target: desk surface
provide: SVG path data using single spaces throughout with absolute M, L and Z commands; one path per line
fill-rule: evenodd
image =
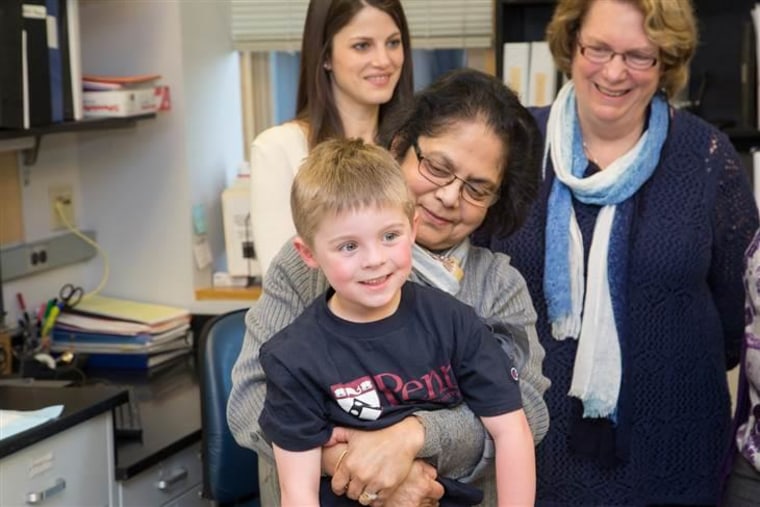
M 0 407 L 7 410 L 34 410 L 61 403 L 64 407 L 62 414 L 57 418 L 10 437 L 0 440 L 0 459 L 6 456 L 103 413 L 128 400 L 128 393 L 123 387 L 113 386 L 88 386 L 80 388 L 0 386 Z
M 102 372 L 88 371 L 89 381 L 96 381 L 100 378 L 117 385 L 129 386 L 138 399 L 141 423 L 143 430 L 141 440 L 116 440 L 116 480 L 126 480 L 201 439 L 201 420 L 199 387 L 192 357 L 171 364 L 147 376 L 145 372 Z

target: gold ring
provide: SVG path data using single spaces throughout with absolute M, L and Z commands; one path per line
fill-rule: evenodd
M 361 494 L 358 499 L 358 500 L 361 505 L 367 506 L 371 504 L 371 502 L 372 502 L 378 498 L 378 494 L 376 493 L 370 493 L 365 490 Z

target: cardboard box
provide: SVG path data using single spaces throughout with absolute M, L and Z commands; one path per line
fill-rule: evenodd
M 14 150 L 6 152 L 0 152 L 0 246 L 21 243 L 24 238 L 23 232 L 22 195 L 17 158 L 17 154 Z
M 83 91 L 83 108 L 85 117 L 125 117 L 157 112 L 161 97 L 160 91 L 155 87 L 102 91 Z
M 11 337 L 8 332 L 0 330 L 0 375 L 10 375 L 12 372 L 12 367 L 13 361 Z

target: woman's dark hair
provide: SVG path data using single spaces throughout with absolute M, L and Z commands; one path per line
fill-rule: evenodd
M 371 6 L 389 15 L 398 27 L 403 45 L 404 59 L 399 80 L 390 101 L 380 106 L 378 131 L 382 131 L 388 112 L 407 102 L 413 94 L 413 80 L 410 35 L 405 15 L 399 0 L 311 0 L 308 7 L 303 33 L 298 90 L 296 106 L 296 118 L 307 123 L 309 127 L 309 146 L 312 147 L 324 140 L 336 137 L 344 137 L 344 129 L 333 96 L 329 73 L 324 67 L 332 52 L 332 44 L 335 34 L 348 24 L 361 9 Z
M 474 69 L 457 69 L 442 76 L 429 86 L 415 95 L 412 103 L 402 115 L 394 118 L 395 125 L 393 138 L 380 139 L 388 147 L 397 159 L 402 159 L 412 145 L 420 136 L 435 137 L 442 135 L 457 122 L 468 121 L 482 121 L 503 143 L 501 195 L 498 201 L 488 209 L 485 219 L 479 230 L 487 234 L 506 236 L 513 232 L 523 224 L 529 209 L 538 192 L 542 155 L 543 140 L 534 118 L 520 102 L 516 94 L 497 78 Z

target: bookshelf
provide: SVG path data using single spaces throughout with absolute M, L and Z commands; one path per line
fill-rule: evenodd
M 77 132 L 99 130 L 132 128 L 136 126 L 138 121 L 155 118 L 156 114 L 152 113 L 138 116 L 113 118 L 88 118 L 78 121 L 69 121 L 21 130 L 7 129 L 0 129 L 0 150 L 2 150 L 2 141 L 28 139 L 33 139 L 31 147 L 21 149 L 24 165 L 32 165 L 36 163 L 42 137 L 51 134 Z
M 196 300 L 232 300 L 253 301 L 258 299 L 261 294 L 261 285 L 257 285 L 250 287 L 207 287 L 197 288 L 195 291 Z
M 31 130 L 0 130 L 0 149 L 28 151 L 28 160 L 36 159 L 33 170 L 20 163 L 23 241 L 37 243 L 60 233 L 51 229 L 48 196 L 50 187 L 69 184 L 75 197 L 76 226 L 96 233 L 98 243 L 109 255 L 110 274 L 102 294 L 184 307 L 197 314 L 218 314 L 241 306 L 239 299 L 196 299 L 195 289 L 210 286 L 213 266 L 198 268 L 192 251 L 197 242 L 192 225 L 193 208 L 203 208 L 209 231 L 206 238 L 214 255 L 224 251 L 220 197 L 228 175 L 243 158 L 242 113 L 238 57 L 230 42 L 229 7 L 225 2 L 155 2 L 139 3 L 123 1 L 79 0 L 83 73 L 106 75 L 162 74 L 161 81 L 171 88 L 171 110 L 152 116 L 102 119 L 46 126 Z M 103 258 L 97 258 L 2 283 L 2 298 L 8 321 L 14 323 L 17 311 L 15 293 L 23 293 L 30 306 L 49 299 L 63 284 L 74 281 L 91 290 L 100 283 L 103 272 Z M 45 139 L 35 147 L 37 137 Z M 23 147 L 9 148 L 14 143 Z

